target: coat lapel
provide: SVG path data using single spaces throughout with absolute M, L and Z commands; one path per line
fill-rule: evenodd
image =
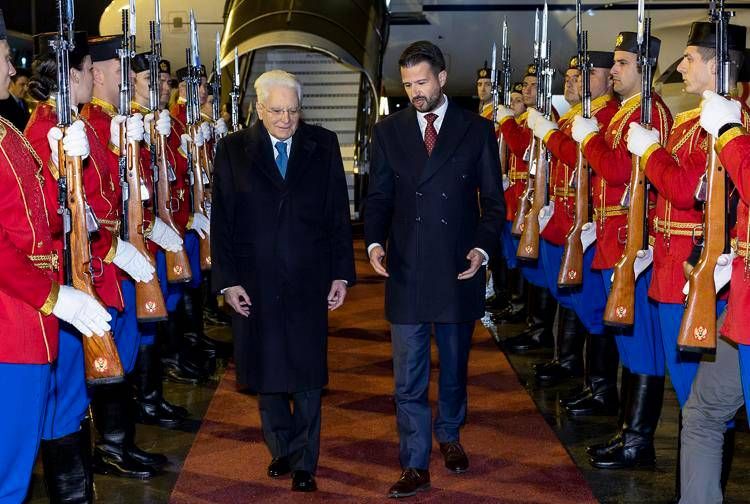
M 292 138 L 291 151 L 287 167 L 286 180 L 286 185 L 289 186 L 298 180 L 310 164 L 309 159 L 313 152 L 317 144 L 308 134 L 308 127 L 302 122 Z
M 424 183 L 434 175 L 450 158 L 460 144 L 468 129 L 469 122 L 465 119 L 464 115 L 453 102 L 449 102 L 448 107 L 440 128 L 438 135 L 437 142 L 422 171 L 418 181 L 420 185 Z
M 245 137 L 245 150 L 251 159 L 251 164 L 267 177 L 277 188 L 284 189 L 284 179 L 282 178 L 274 159 L 273 149 L 268 132 L 263 126 L 261 121 L 257 121 L 255 125 L 247 130 Z

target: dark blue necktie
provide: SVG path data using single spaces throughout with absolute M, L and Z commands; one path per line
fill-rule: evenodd
M 280 173 L 283 179 L 285 178 L 287 167 L 288 159 L 287 150 L 285 142 L 279 141 L 274 144 L 278 154 L 275 160 Z

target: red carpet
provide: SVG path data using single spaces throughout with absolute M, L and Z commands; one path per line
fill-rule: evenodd
M 383 284 L 374 278 L 365 261 L 357 264 L 361 283 L 352 289 L 344 307 L 332 315 L 329 348 L 330 383 L 328 393 L 323 400 L 321 453 L 317 478 L 319 492 L 307 495 L 294 494 L 289 490 L 290 479 L 271 480 L 264 474 L 271 457 L 262 441 L 256 398 L 237 392 L 232 368 L 224 377 L 215 395 L 169 501 L 176 504 L 259 502 L 383 502 L 388 487 L 399 477 L 398 444 L 392 400 L 392 375 L 388 327 L 383 318 Z M 406 502 L 517 503 L 583 503 L 596 501 L 581 474 L 521 386 L 504 356 L 496 350 L 486 330 L 478 324 L 469 367 L 469 414 L 461 439 L 472 464 L 468 473 L 458 476 L 446 472 L 435 443 L 431 464 L 432 490 Z M 431 397 L 434 402 L 437 376 L 435 347 L 433 349 L 433 371 Z

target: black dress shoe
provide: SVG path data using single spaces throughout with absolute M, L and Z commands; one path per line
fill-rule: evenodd
M 297 492 L 313 492 L 317 490 L 317 486 L 314 477 L 309 471 L 297 470 L 292 473 L 292 483 L 291 490 Z
M 440 443 L 440 451 L 444 458 L 446 468 L 447 468 L 451 471 L 459 474 L 467 471 L 469 466 L 469 461 L 460 443 L 456 441 L 452 442 L 446 443 Z
M 287 457 L 277 457 L 272 460 L 268 467 L 267 471 L 267 475 L 271 478 L 278 478 L 285 475 L 290 473 L 291 471 L 288 459 Z
M 93 465 L 93 469 L 95 473 L 144 480 L 149 479 L 157 475 L 159 471 L 154 467 L 142 464 L 128 456 L 126 453 L 119 453 L 115 451 L 103 449 L 99 446 L 94 448 Z
M 152 467 L 156 469 L 159 469 L 168 464 L 168 460 L 165 455 L 158 453 L 153 453 L 142 450 L 133 444 L 129 446 L 125 446 L 124 451 L 127 456 L 143 465 Z
M 388 495 L 389 498 L 400 498 L 414 496 L 418 492 L 422 492 L 430 489 L 430 476 L 428 470 L 422 470 L 414 468 L 408 468 L 403 470 L 399 479 L 389 490 Z

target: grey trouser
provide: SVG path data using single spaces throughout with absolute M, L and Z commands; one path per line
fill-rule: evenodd
M 719 337 L 714 361 L 703 360 L 700 364 L 689 398 L 683 409 L 683 429 L 681 435 L 681 495 L 680 504 L 707 504 L 722 503 L 723 497 L 720 483 L 722 467 L 722 452 L 727 422 L 731 421 L 744 402 L 740 375 L 738 350 L 734 344 Z

